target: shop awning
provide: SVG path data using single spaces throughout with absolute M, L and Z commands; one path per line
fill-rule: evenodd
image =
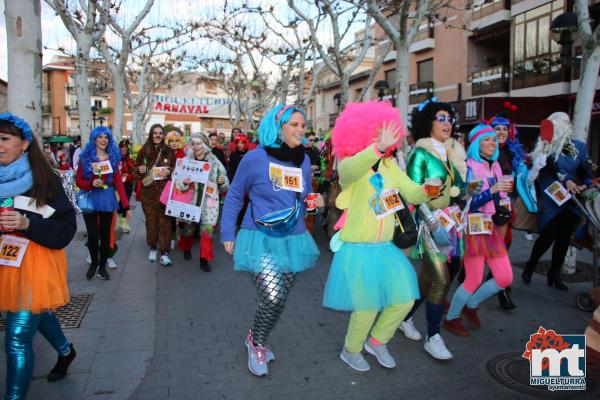
M 66 136 L 51 136 L 48 141 L 51 143 L 57 143 L 72 142 L 74 141 L 72 137 Z

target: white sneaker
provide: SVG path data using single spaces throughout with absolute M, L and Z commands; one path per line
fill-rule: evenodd
M 375 345 L 368 339 L 363 346 L 366 351 L 376 357 L 376 358 L 380 365 L 387 368 L 396 368 L 396 362 L 387 349 L 387 346 L 384 344 Z
M 86 262 L 89 264 L 91 264 L 92 260 L 91 262 L 91 256 L 89 254 L 89 252 L 86 258 Z
M 111 269 L 115 269 L 117 268 L 117 264 L 116 263 L 112 258 L 108 258 L 107 261 L 107 268 Z
M 399 328 L 404 334 L 408 339 L 415 340 L 419 340 L 423 337 L 422 336 L 418 330 L 417 330 L 411 317 L 407 321 L 403 321 L 400 325 Z
M 529 241 L 533 241 L 534 239 L 533 235 L 530 233 L 526 233 L 525 235 L 525 239 Z
M 344 347 L 340 355 L 341 360 L 343 361 L 355 370 L 361 372 L 365 372 L 370 369 L 369 365 L 360 352 L 347 352 Z
M 148 260 L 151 262 L 156 262 L 157 260 L 157 250 L 155 249 L 151 249 L 149 253 Z
M 176 248 L 176 242 L 175 240 L 171 240 L 171 250 L 175 250 Z
M 424 348 L 433 358 L 440 360 L 448 360 L 453 358 L 452 354 L 447 348 L 440 334 L 436 334 L 430 338 L 425 339 Z
M 172 265 L 172 261 L 169 257 L 168 254 L 164 253 L 166 254 L 161 255 L 160 260 L 160 264 L 164 266 L 170 266 Z

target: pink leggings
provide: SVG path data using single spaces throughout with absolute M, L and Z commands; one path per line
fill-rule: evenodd
M 463 285 L 464 289 L 470 293 L 474 293 L 480 286 L 483 278 L 484 266 L 485 261 L 488 265 L 498 286 L 503 289 L 510 285 L 512 282 L 513 276 L 512 267 L 508 256 L 486 259 L 480 256 L 475 257 L 464 257 L 465 279 Z

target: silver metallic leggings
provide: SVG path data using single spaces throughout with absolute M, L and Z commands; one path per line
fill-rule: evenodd
M 265 263 L 266 265 L 261 272 L 251 274 L 254 283 L 256 287 L 259 299 L 259 303 L 255 315 L 252 331 L 252 339 L 254 344 L 258 346 L 265 345 L 269 334 L 275 325 L 284 307 L 287 296 L 296 279 L 296 274 L 289 272 L 285 273 L 274 271 L 271 263 Z

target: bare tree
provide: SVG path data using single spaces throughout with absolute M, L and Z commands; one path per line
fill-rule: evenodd
M 7 62 L 8 66 L 8 91 L 7 96 L 8 110 L 28 122 L 38 139 L 42 136 L 42 114 L 41 110 L 42 88 L 42 58 L 41 35 L 41 8 L 39 0 L 25 1 L 17 1 L 5 0 L 5 13 L 7 34 L 8 52 Z
M 161 51 L 160 42 L 151 42 L 138 52 L 132 54 L 131 61 L 128 67 L 125 82 L 125 97 L 132 114 L 133 143 L 142 143 L 145 139 L 145 129 L 154 106 L 154 96 L 157 90 L 170 82 L 181 67 L 182 55 L 175 54 L 172 50 Z
M 580 80 L 575 103 L 573 121 L 574 128 L 577 139 L 587 142 L 590 121 L 596 84 L 600 67 L 600 26 L 597 26 L 592 32 L 587 0 L 576 0 L 576 11 L 578 19 L 578 27 L 582 51 Z
M 92 119 L 90 89 L 88 79 L 88 71 L 90 59 L 90 52 L 93 46 L 102 36 L 106 29 L 108 22 L 97 10 L 97 5 L 109 10 L 112 6 L 112 2 L 108 0 L 81 0 L 73 7 L 69 7 L 64 0 L 45 0 L 54 9 L 73 38 L 76 44 L 75 63 L 74 67 L 75 71 L 74 75 L 76 92 L 78 104 L 79 128 L 82 141 L 86 141 L 92 128 Z
M 122 135 L 122 131 L 124 114 L 124 104 L 126 77 L 126 68 L 128 64 L 131 53 L 134 49 L 132 43 L 136 36 L 142 35 L 137 30 L 141 23 L 150 11 L 154 3 L 154 0 L 147 0 L 143 8 L 133 20 L 130 25 L 126 27 L 119 24 L 115 18 L 111 16 L 108 9 L 104 8 L 98 9 L 102 13 L 106 13 L 106 18 L 109 22 L 110 28 L 117 34 L 120 39 L 120 46 L 116 49 L 111 49 L 109 45 L 104 37 L 98 41 L 97 46 L 103 56 L 112 77 L 114 92 L 113 131 L 114 137 L 120 139 Z
M 372 19 L 370 15 L 364 16 L 364 39 L 359 42 L 354 41 L 344 46 L 344 41 L 350 33 L 350 28 L 361 16 L 361 8 L 341 1 L 322 0 L 315 3 L 318 8 L 316 19 L 300 8 L 295 0 L 288 0 L 288 4 L 292 9 L 309 27 L 311 41 L 317 50 L 324 65 L 336 76 L 341 80 L 341 90 L 340 107 L 343 108 L 348 101 L 350 89 L 350 78 L 352 74 L 364 60 L 371 46 L 372 40 Z M 333 37 L 333 41 L 330 46 L 325 46 L 319 39 L 316 21 L 327 21 Z M 354 57 L 353 61 L 350 56 Z

